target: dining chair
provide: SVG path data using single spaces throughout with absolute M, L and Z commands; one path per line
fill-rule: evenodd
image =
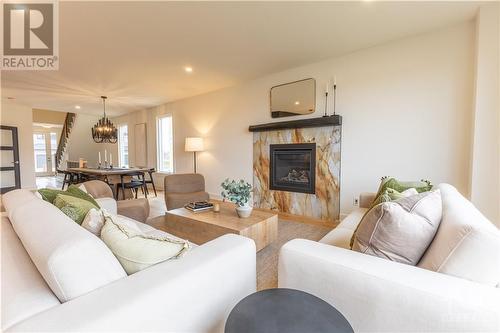
M 135 194 L 135 200 L 138 196 L 138 191 L 140 187 L 141 189 L 147 199 L 147 190 L 144 172 L 140 171 L 136 171 L 136 172 L 125 174 L 120 175 L 120 183 L 117 188 L 116 198 L 118 201 L 120 191 L 118 190 L 122 189 L 122 199 L 125 200 L 125 189 L 131 189 Z M 125 182 L 124 179 L 126 177 L 132 177 L 129 182 Z
M 75 183 L 76 176 L 75 175 L 75 174 L 66 170 L 56 169 L 57 173 L 64 174 L 63 182 L 62 184 L 62 188 L 60 189 L 64 190 L 65 186 L 70 187 L 68 186 Z
M 148 193 L 149 195 L 149 190 L 147 186 L 147 184 L 151 184 L 153 188 L 155 196 L 156 198 L 157 196 L 157 194 L 155 186 L 153 179 L 153 173 L 155 172 L 155 168 L 150 168 L 150 169 L 146 171 L 149 177 L 149 178 L 145 180 L 146 186 L 146 190 Z

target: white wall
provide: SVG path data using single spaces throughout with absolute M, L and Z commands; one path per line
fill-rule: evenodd
M 95 143 L 92 138 L 91 129 L 100 117 L 93 115 L 82 114 L 78 113 L 70 135 L 66 152 L 69 160 L 73 161 L 77 161 L 81 158 L 87 159 L 89 166 L 97 166 L 98 158 L 98 152 L 101 151 L 103 162 L 104 164 L 104 152 L 106 148 L 108 152 L 114 149 L 113 145 L 109 144 Z M 115 151 L 113 154 L 113 160 L 115 164 L 118 157 Z M 65 165 L 60 166 L 65 168 Z
M 359 51 L 345 56 L 284 71 L 226 89 L 174 102 L 117 119 L 115 123 L 126 122 L 148 121 L 148 162 L 155 167 L 155 116 L 164 113 L 173 113 L 174 119 L 175 172 L 192 172 L 192 154 L 184 152 L 184 137 L 189 136 L 204 136 L 207 150 L 199 154 L 198 171 L 206 176 L 208 192 L 219 194 L 219 185 L 225 177 L 242 178 L 252 182 L 252 135 L 248 130 L 248 125 L 277 121 L 269 116 L 269 89 L 275 85 L 310 77 L 317 79 L 317 113 L 305 117 L 317 117 L 322 115 L 324 106 L 323 87 L 336 74 L 338 86 L 337 112 L 343 116 L 341 212 L 351 211 L 353 197 L 364 191 L 375 191 L 382 175 L 393 175 L 403 179 L 429 178 L 435 183 L 446 182 L 454 184 L 462 193 L 469 194 L 470 150 L 472 111 L 474 48 L 474 23 L 468 22 L 446 29 Z M 282 121 L 301 118 L 281 118 Z M 133 154 L 131 150 L 131 165 L 133 165 Z
M 64 124 L 67 113 L 65 112 L 61 112 L 48 110 L 38 109 L 33 109 L 33 122 L 37 123 L 48 124 L 55 124 L 62 125 Z
M 11 102 L 9 100 L 2 98 L 1 108 L 0 123 L 3 125 L 18 127 L 19 156 L 21 179 L 21 187 L 24 188 L 32 189 L 36 188 L 35 170 L 34 161 L 33 132 L 33 121 L 32 108 Z
M 500 41 L 498 3 L 492 3 L 482 7 L 478 15 L 476 31 L 476 77 L 474 119 L 473 151 L 471 183 L 471 200 L 488 218 L 500 225 L 500 164 L 499 160 L 500 144 L 499 133 L 500 129 L 499 120 L 500 105 L 499 98 L 499 42 Z

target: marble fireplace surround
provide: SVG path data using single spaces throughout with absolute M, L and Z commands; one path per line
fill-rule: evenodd
M 253 181 L 254 191 L 253 195 L 254 207 L 269 209 L 284 213 L 302 216 L 327 222 L 335 222 L 339 219 L 340 205 L 340 177 L 341 155 L 341 117 L 337 115 L 324 118 L 315 118 L 250 126 L 249 130 L 253 132 Z M 316 181 L 314 194 L 282 191 L 269 189 L 270 169 L 270 144 L 293 144 L 296 143 L 316 143 Z

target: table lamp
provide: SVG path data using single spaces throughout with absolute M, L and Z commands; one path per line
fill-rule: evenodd
M 204 147 L 203 138 L 199 137 L 186 137 L 185 142 L 185 151 L 188 152 L 193 152 L 194 154 L 194 173 L 197 173 L 197 165 L 196 152 L 203 151 Z

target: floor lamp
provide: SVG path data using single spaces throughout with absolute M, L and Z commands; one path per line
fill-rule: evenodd
M 204 150 L 204 145 L 203 138 L 199 137 L 186 137 L 185 142 L 185 151 L 188 152 L 193 152 L 194 154 L 194 173 L 197 173 L 197 161 L 196 152 L 199 152 Z

